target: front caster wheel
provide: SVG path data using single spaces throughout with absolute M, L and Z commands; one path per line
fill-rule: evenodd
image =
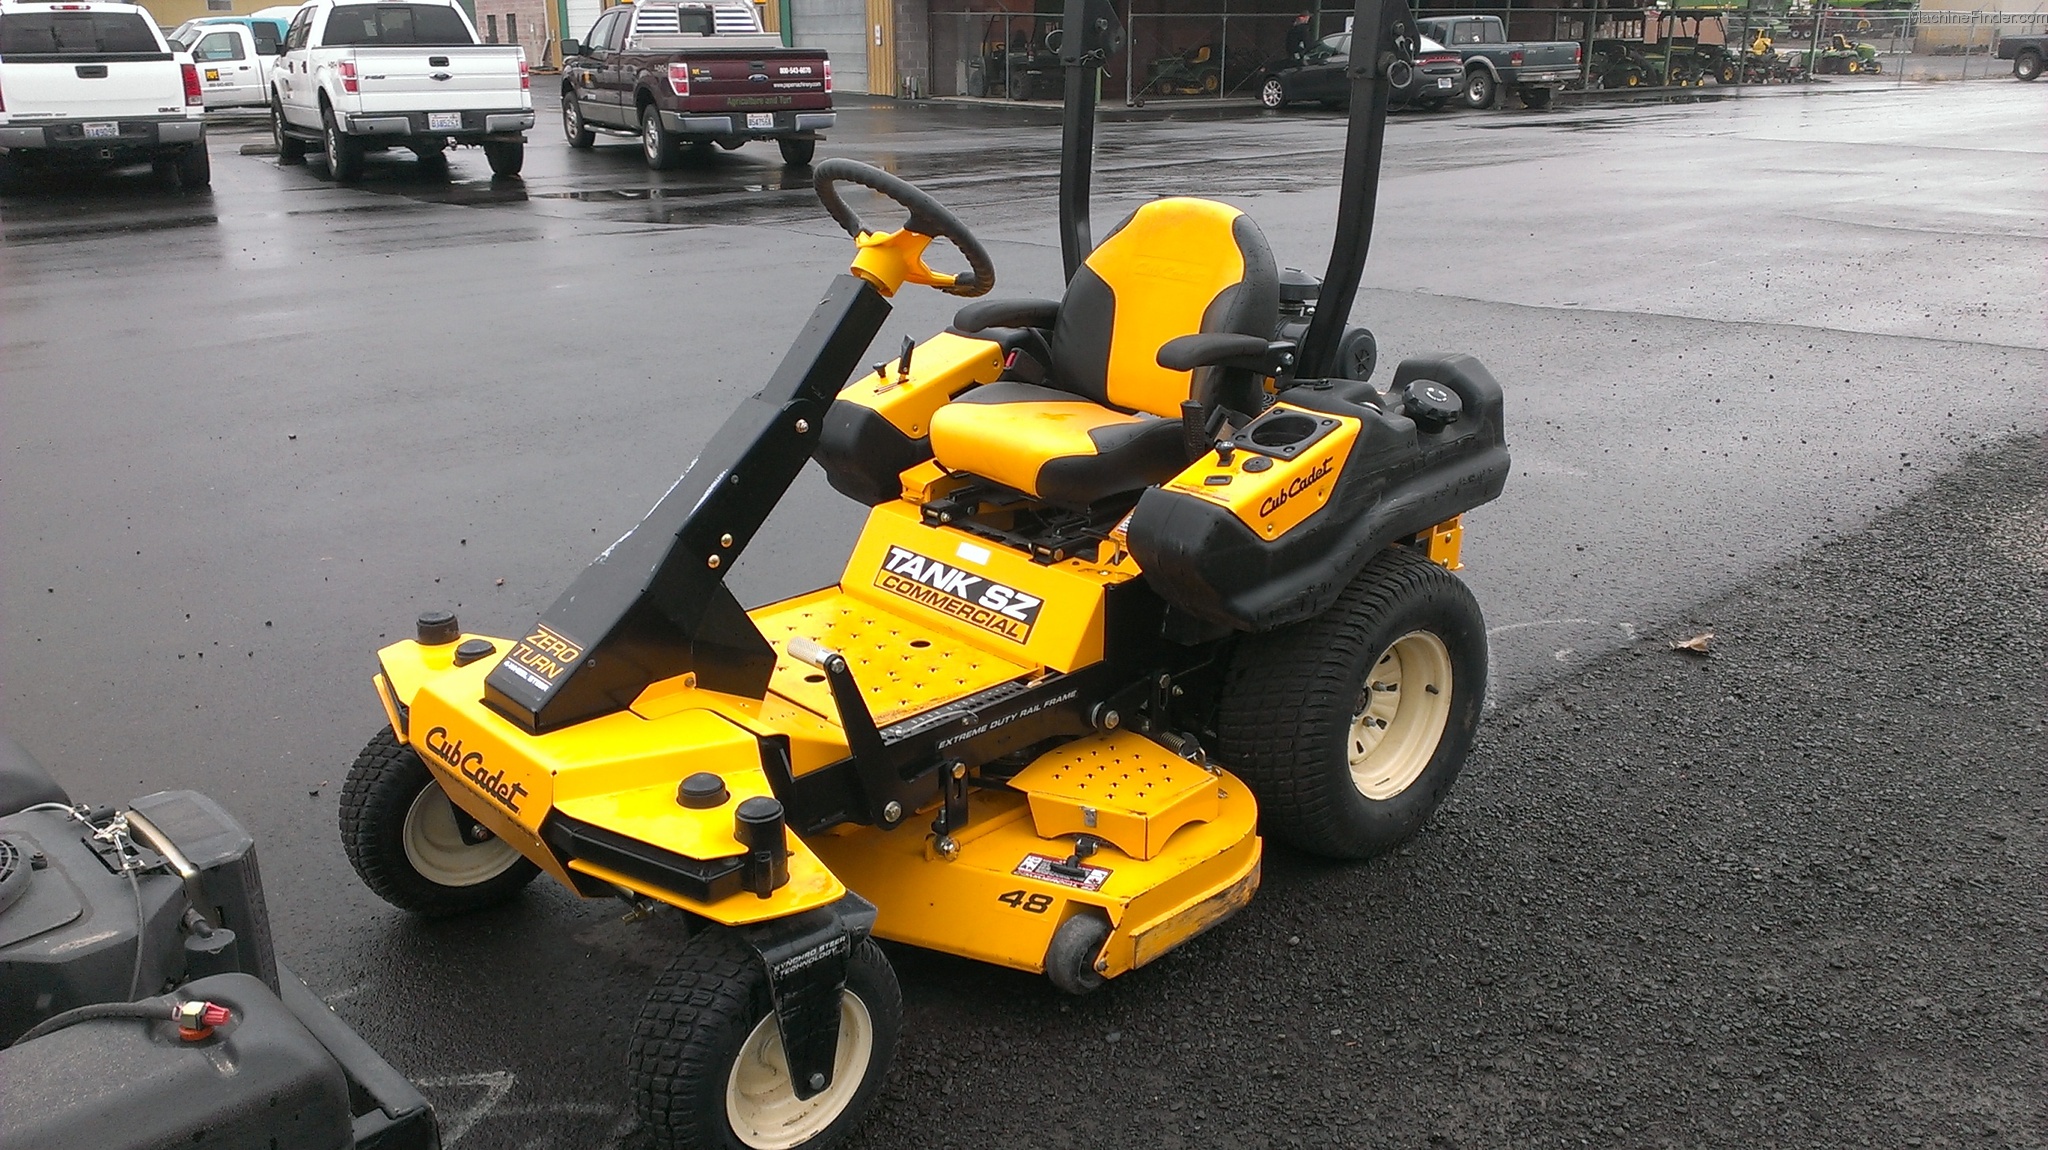
M 841 1001 L 840 1027 L 831 1083 L 809 1099 L 798 1099 L 792 1087 L 761 959 L 735 932 L 710 925 L 691 938 L 657 982 L 636 1022 L 628 1062 L 633 1098 L 641 1120 L 659 1150 L 812 1150 L 836 1144 L 862 1120 L 891 1063 L 901 1023 L 901 996 L 893 970 L 874 940 L 864 940 L 853 952 Z
M 512 898 L 538 874 L 538 868 L 499 838 L 472 841 L 467 818 L 462 817 L 418 756 L 388 729 L 375 736 L 358 756 L 347 777 L 340 804 L 340 831 L 346 855 L 367 887 L 394 906 L 429 917 L 443 917 L 487 908 Z
M 1415 834 L 1446 795 L 1471 745 L 1485 690 L 1487 647 L 1483 618 L 1468 588 L 1443 568 L 1407 549 L 1388 549 L 1373 559 L 1322 616 L 1242 641 L 1232 658 L 1218 715 L 1218 757 L 1242 776 L 1258 798 L 1263 828 L 1302 850 L 1332 858 L 1361 859 L 1384 853 Z

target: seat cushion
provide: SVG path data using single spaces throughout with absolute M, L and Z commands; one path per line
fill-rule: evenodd
M 1187 466 L 1180 421 L 1119 412 L 1068 392 L 1023 383 L 999 382 L 971 390 L 935 412 L 930 437 L 935 457 L 949 469 L 968 472 L 1044 500 L 1071 507 L 1087 507 L 1109 497 L 1164 482 Z

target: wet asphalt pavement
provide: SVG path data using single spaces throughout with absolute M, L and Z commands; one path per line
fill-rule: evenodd
M 1396 118 L 1359 319 L 1378 332 L 1387 362 L 1428 349 L 1473 351 L 1505 382 L 1516 469 L 1502 500 L 1467 517 L 1466 571 L 1493 628 L 1495 713 L 1450 807 L 1407 853 L 1336 871 L 1275 852 L 1255 906 L 1171 960 L 1076 1003 L 1027 978 L 897 949 L 909 1009 L 905 1044 L 866 1145 L 1395 1145 L 2042 1145 L 2042 456 L 2044 152 L 2037 85 L 1772 92 L 1736 102 Z M 212 192 L 165 192 L 130 174 L 0 199 L 0 651 L 5 727 L 85 798 L 190 786 L 218 797 L 257 834 L 284 958 L 441 1106 L 450 1147 L 630 1144 L 621 1069 L 627 1028 L 674 935 L 540 885 L 507 909 L 448 924 L 411 923 L 358 885 L 335 841 L 335 798 L 349 758 L 379 723 L 369 652 L 427 607 L 455 606 L 473 629 L 517 628 L 662 492 L 739 398 L 757 387 L 849 248 L 795 172 L 759 146 L 656 176 L 626 139 L 572 154 L 542 108 L 522 182 L 490 182 L 479 154 L 457 153 L 446 182 L 389 159 L 352 190 L 238 148 L 268 139 L 257 121 L 215 126 Z M 882 163 L 938 195 L 990 242 L 1004 295 L 1056 291 L 1056 128 L 1042 112 L 935 106 L 851 108 L 821 152 Z M 1102 227 L 1155 193 L 1213 194 L 1250 210 L 1284 262 L 1320 271 L 1333 215 L 1341 122 L 1312 114 L 1103 125 L 1096 199 Z M 831 581 L 859 519 L 811 474 L 733 573 L 741 598 L 756 602 Z M 877 348 L 943 325 L 949 301 L 907 291 Z M 1724 651 L 1694 663 L 1664 641 L 1711 627 Z

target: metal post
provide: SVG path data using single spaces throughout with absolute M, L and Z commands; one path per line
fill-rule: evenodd
M 1138 14 L 1136 10 L 1136 0 L 1131 0 L 1129 7 L 1128 32 L 1130 47 L 1125 58 L 1126 84 L 1126 107 L 1135 106 L 1133 79 L 1134 72 L 1133 61 L 1137 58 L 1136 33 Z
M 1218 83 L 1216 97 L 1219 101 L 1224 98 L 1225 92 L 1224 80 L 1227 76 L 1227 44 L 1229 15 L 1227 9 L 1227 0 L 1225 0 L 1223 12 L 1219 20 L 1218 59 Z
M 1806 75 L 1809 81 L 1817 74 L 1818 54 L 1818 45 L 1825 16 L 1825 4 L 1816 0 L 1813 6 L 1812 24 L 1809 53 L 1806 63 Z

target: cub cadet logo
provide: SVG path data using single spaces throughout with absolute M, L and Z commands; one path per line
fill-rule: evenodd
M 512 812 L 519 812 L 518 800 L 529 793 L 521 782 L 505 783 L 503 769 L 494 774 L 489 772 L 481 753 L 465 751 L 461 740 L 449 741 L 449 731 L 444 727 L 436 726 L 428 731 L 424 741 L 428 750 Z
M 1327 457 L 1307 473 L 1299 476 L 1288 482 L 1284 488 L 1263 500 L 1259 508 L 1259 514 L 1263 517 L 1269 517 L 1275 514 L 1293 498 L 1305 492 L 1330 474 L 1333 468 L 1333 457 Z
M 536 624 L 535 630 L 514 646 L 504 662 L 512 671 L 544 692 L 582 657 L 582 647 L 542 624 Z
M 893 545 L 876 577 L 876 586 L 1019 643 L 1026 642 L 1043 603 L 1039 598 Z

